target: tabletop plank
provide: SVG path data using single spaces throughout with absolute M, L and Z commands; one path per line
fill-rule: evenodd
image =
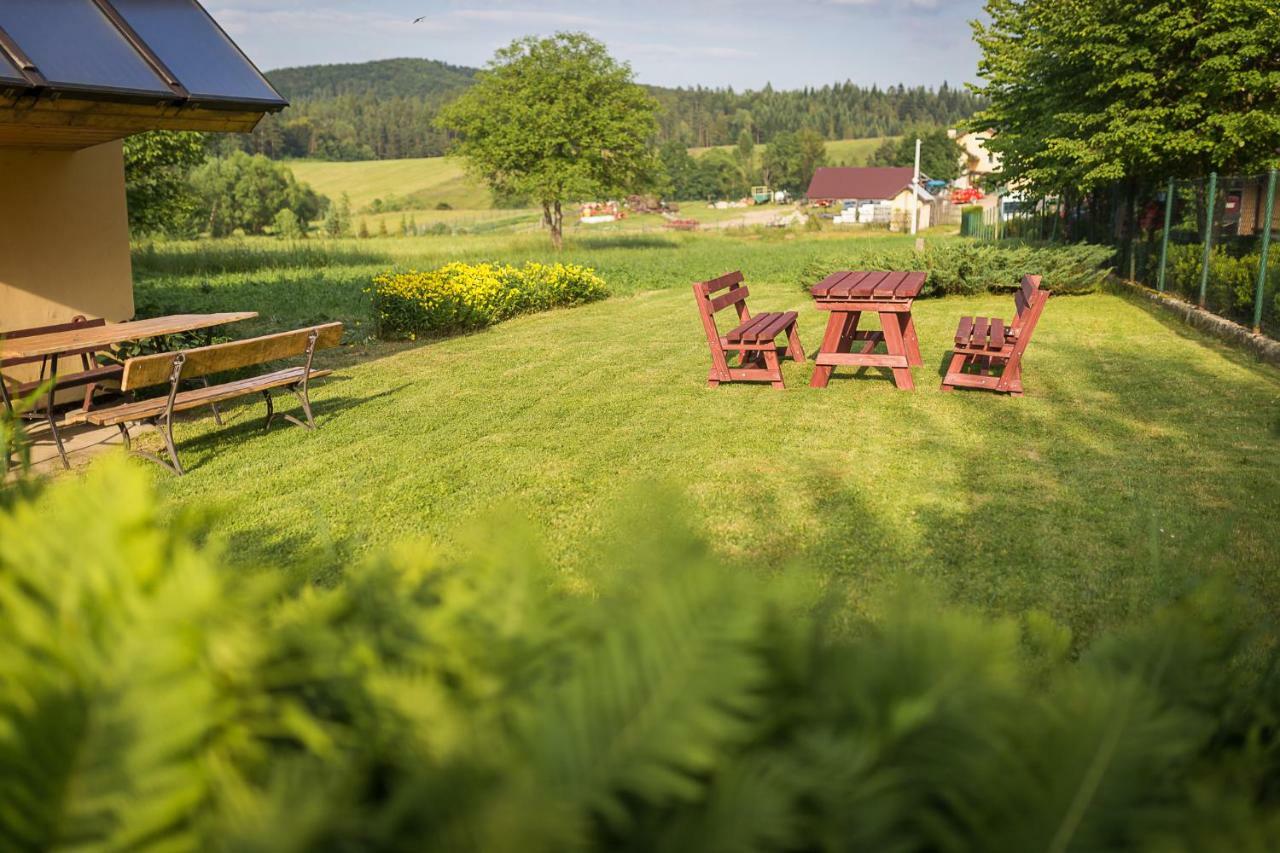
M 160 336 L 198 330 L 257 317 L 257 312 L 224 312 L 226 313 L 173 315 L 14 339 L 0 339 L 0 360 L 45 356 L 86 348 L 105 348 L 111 345 Z

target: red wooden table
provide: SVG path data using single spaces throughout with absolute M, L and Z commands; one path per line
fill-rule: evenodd
M 828 324 L 816 361 L 811 387 L 825 388 L 835 366 L 874 367 L 891 368 L 896 386 L 904 390 L 915 389 L 910 367 L 922 365 L 911 308 L 926 280 L 925 272 L 864 272 L 842 271 L 829 276 L 811 289 L 819 309 L 830 312 Z M 865 312 L 878 313 L 881 324 L 881 331 L 859 330 L 860 317 Z M 887 353 L 875 353 L 879 342 L 884 342 Z M 851 351 L 855 340 L 862 344 L 857 352 Z

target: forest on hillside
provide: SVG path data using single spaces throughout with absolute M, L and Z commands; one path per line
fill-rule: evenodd
M 423 59 L 398 59 L 355 64 L 309 66 L 268 72 L 269 78 L 293 105 L 281 114 L 266 117 L 254 133 L 238 139 L 242 149 L 274 158 L 313 158 L 333 160 L 390 159 L 441 155 L 448 149 L 449 137 L 433 125 L 439 108 L 473 83 L 476 70 Z M 950 125 L 965 119 L 982 107 L 982 101 L 968 91 L 943 84 L 938 88 L 893 86 L 887 88 L 865 87 L 848 82 L 798 90 L 751 90 L 648 87 L 660 106 L 658 144 L 672 141 L 694 147 L 735 144 L 746 130 L 758 145 L 770 142 L 779 133 L 812 129 L 827 139 L 848 139 L 901 134 L 906 127 Z

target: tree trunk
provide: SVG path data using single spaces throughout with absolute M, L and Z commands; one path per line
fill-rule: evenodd
M 544 213 L 548 218 L 553 246 L 558 251 L 562 250 L 563 246 L 562 228 L 563 216 L 561 202 L 556 199 L 549 210 L 544 203 Z

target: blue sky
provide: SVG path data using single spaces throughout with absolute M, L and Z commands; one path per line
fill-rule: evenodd
M 450 2 L 446 0 L 205 0 L 205 5 L 262 68 L 407 56 L 425 57 L 463 65 L 481 66 L 497 48 L 522 35 L 583 30 L 604 41 L 615 56 L 631 63 L 640 82 L 668 86 L 697 84 L 757 89 L 769 81 L 776 88 L 794 88 L 848 79 L 861 84 L 958 84 L 976 79 L 977 52 L 967 23 L 981 11 L 981 0 L 789 0 L 730 2 L 726 0 L 592 0 L 536 2 Z

